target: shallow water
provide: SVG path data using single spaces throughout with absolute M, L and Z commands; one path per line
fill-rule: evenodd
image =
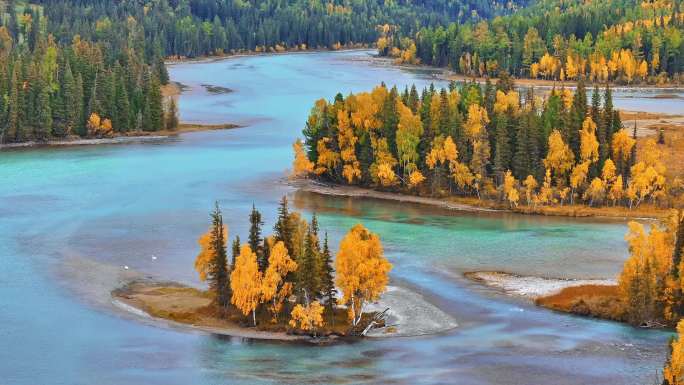
M 181 97 L 180 110 L 183 120 L 212 123 L 233 122 L 247 126 L 240 129 L 189 134 L 151 144 L 3 151 L 0 155 L 0 309 L 0 383 L 7 384 L 305 384 L 309 383 L 496 384 L 634 384 L 650 382 L 664 359 L 667 333 L 642 331 L 607 322 L 583 319 L 549 312 L 499 295 L 460 278 L 461 271 L 486 269 L 564 277 L 613 277 L 625 258 L 624 223 L 587 221 L 504 214 L 467 214 L 383 201 L 325 197 L 295 191 L 280 182 L 291 159 L 291 147 L 315 98 L 364 90 L 377 83 L 426 85 L 434 79 L 429 71 L 409 72 L 368 62 L 365 51 L 248 57 L 205 63 L 171 65 L 171 78 L 191 87 Z M 246 218 L 253 202 L 264 214 L 267 229 L 272 226 L 278 199 L 289 193 L 295 206 L 309 215 L 315 210 L 335 246 L 346 229 L 359 221 L 380 234 L 393 265 L 392 282 L 416 290 L 456 319 L 460 327 L 443 335 L 379 340 L 325 347 L 317 347 L 227 338 L 149 325 L 96 304 L 72 290 L 73 283 L 60 272 L 70 258 L 86 258 L 119 268 L 124 266 L 160 277 L 197 284 L 192 264 L 197 249 L 196 237 L 207 228 L 212 203 L 218 199 L 231 233 L 246 238 Z M 231 88 L 232 93 L 210 93 L 203 84 Z

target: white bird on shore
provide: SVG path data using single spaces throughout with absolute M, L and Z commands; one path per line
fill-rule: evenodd
M 151 260 L 156 260 L 157 258 L 157 257 L 153 255 L 151 258 L 153 259 Z
M 129 269 L 128 265 L 124 265 L 123 267 L 126 271 L 127 270 Z

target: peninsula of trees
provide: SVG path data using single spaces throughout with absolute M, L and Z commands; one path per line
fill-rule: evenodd
M 514 209 L 533 211 L 543 207 L 584 204 L 590 206 L 623 206 L 630 209 L 647 203 L 668 208 L 681 197 L 680 180 L 668 176 L 661 158 L 661 145 L 649 138 L 637 154 L 635 133 L 623 128 L 618 112 L 613 107 L 610 87 L 602 91 L 595 87 L 590 103 L 581 80 L 575 94 L 567 89 L 554 89 L 543 101 L 531 90 L 521 97 L 507 77 L 494 84 L 487 82 L 483 89 L 478 83 L 451 84 L 448 89 L 438 90 L 431 86 L 420 93 L 413 87 L 400 93 L 396 88 L 388 89 L 382 85 L 367 93 L 351 94 L 344 98 L 340 93 L 331 103 L 321 99 L 315 103 L 303 132 L 306 141 L 295 143 L 294 173 L 331 182 L 429 196 L 470 196 L 493 202 L 499 201 Z
M 132 131 L 156 131 L 176 126 L 174 102 L 163 103 L 160 86 L 169 82 L 160 50 L 155 50 L 141 38 L 142 27 L 133 17 L 121 25 L 122 35 L 112 36 L 100 26 L 92 25 L 101 32 L 89 40 L 79 34 L 79 23 L 59 26 L 53 23 L 51 17 L 56 7 L 31 5 L 10 1 L 0 2 L 0 117 L 0 143 L 35 141 L 73 137 L 102 137 L 125 134 Z M 77 12 L 78 6 L 71 11 Z
M 315 213 L 308 224 L 300 214 L 289 210 L 287 199 L 282 198 L 273 235 L 263 237 L 261 214 L 255 207 L 249 216 L 250 228 L 247 242 L 243 243 L 236 236 L 228 248 L 228 231 L 218 207 L 213 211 L 210 229 L 199 238 L 200 251 L 194 264 L 201 280 L 208 283 L 208 294 L 212 300 L 208 310 L 220 318 L 235 319 L 247 325 L 258 326 L 264 330 L 321 335 L 358 335 L 382 321 L 365 312 L 367 303 L 376 301 L 385 290 L 388 282 L 388 274 L 392 267 L 385 257 L 379 237 L 359 224 L 350 229 L 341 242 L 334 262 L 326 234 L 322 236 Z
M 395 57 L 400 62 L 416 64 L 420 63 L 448 68 L 466 76 L 496 76 L 505 72 L 517 77 L 523 77 L 559 80 L 574 80 L 582 78 L 598 82 L 612 81 L 620 84 L 682 82 L 684 69 L 684 3 L 678 0 L 635 1 L 631 0 L 590 1 L 576 0 L 542 0 L 511 15 L 487 20 L 423 28 L 415 32 L 393 24 L 383 25 L 377 45 L 380 55 Z

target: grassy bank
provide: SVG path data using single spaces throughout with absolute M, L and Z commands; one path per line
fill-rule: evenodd
M 113 298 L 127 305 L 140 310 L 157 319 L 170 321 L 197 329 L 229 335 L 249 338 L 285 340 L 310 339 L 310 335 L 302 334 L 288 325 L 289 319 L 283 319 L 273 320 L 270 314 L 265 311 L 257 311 L 257 326 L 253 327 L 251 316 L 245 316 L 231 307 L 227 310 L 219 310 L 213 303 L 213 299 L 207 292 L 193 288 L 169 282 L 162 283 L 134 282 L 112 292 Z M 317 337 L 325 337 L 321 341 L 328 341 L 344 337 L 353 338 L 348 321 L 346 309 L 337 308 L 333 315 L 326 314 L 324 318 L 326 325 L 317 331 Z M 368 320 L 374 313 L 364 314 L 364 319 Z
M 552 310 L 579 315 L 622 322 L 626 321 L 624 304 L 618 292 L 618 287 L 614 285 L 583 285 L 579 286 L 568 287 L 555 294 L 540 297 L 535 300 L 535 304 Z

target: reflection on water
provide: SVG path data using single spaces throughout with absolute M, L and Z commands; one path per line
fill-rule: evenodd
M 459 272 L 472 269 L 503 270 L 528 274 L 607 277 L 616 274 L 625 255 L 624 224 L 504 214 L 446 212 L 440 209 L 373 200 L 328 197 L 294 192 L 280 181 L 291 158 L 291 143 L 299 133 L 311 105 L 316 98 L 366 89 L 377 83 L 426 85 L 433 77 L 351 59 L 365 52 L 249 57 L 208 63 L 171 65 L 171 76 L 189 87 L 180 102 L 182 118 L 189 121 L 250 123 L 249 128 L 195 133 L 151 145 L 146 144 L 12 151 L 0 153 L 0 295 L 0 382 L 14 385 L 55 384 L 352 384 L 363 383 L 430 384 L 441 383 L 478 384 L 592 384 L 596 383 L 629 384 L 648 382 L 662 363 L 667 333 L 642 331 L 610 323 L 555 314 L 515 300 L 501 298 L 488 289 L 463 280 Z M 216 199 L 221 204 L 231 235 L 247 236 L 247 218 L 252 202 L 262 210 L 267 229 L 273 225 L 278 201 L 283 194 L 290 194 L 296 207 L 309 215 L 315 211 L 335 246 L 348 228 L 359 221 L 380 234 L 393 265 L 392 282 L 417 291 L 456 319 L 461 326 L 442 335 L 357 342 L 323 347 L 220 337 L 143 324 L 130 317 L 92 307 L 69 289 L 70 283 L 54 273 L 68 257 L 97 260 L 120 269 L 124 265 L 148 274 L 198 285 L 192 266 L 198 235 L 207 229 L 208 213 Z M 210 94 L 201 84 L 230 88 L 232 93 Z M 94 282 L 104 281 L 95 271 L 85 270 L 81 274 Z

